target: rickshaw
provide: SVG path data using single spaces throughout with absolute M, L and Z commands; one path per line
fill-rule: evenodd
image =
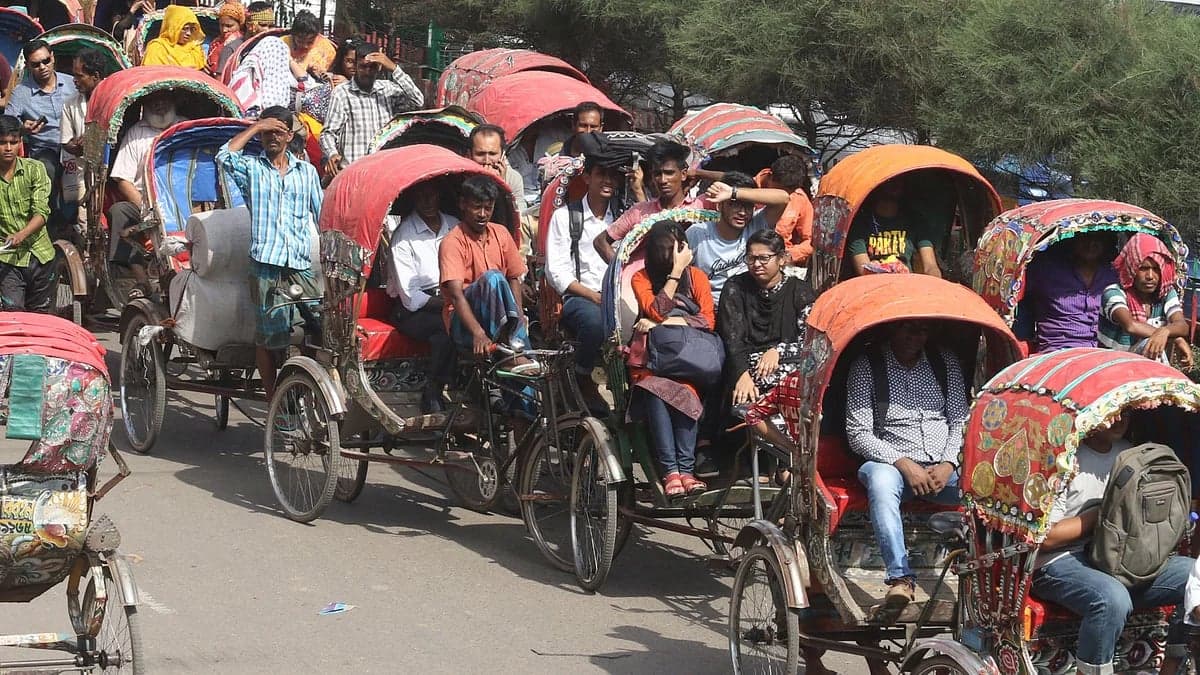
M 380 251 L 388 248 L 385 218 L 395 204 L 404 209 L 407 189 L 435 178 L 447 185 L 472 175 L 492 178 L 501 191 L 493 221 L 508 226 L 519 241 L 518 218 L 509 189 L 495 173 L 447 149 L 431 145 L 414 145 L 375 152 L 357 161 L 338 174 L 327 190 L 320 218 L 320 256 L 325 285 L 322 313 L 323 343 L 318 353 L 293 357 L 282 366 L 266 424 L 266 464 L 274 492 L 288 518 L 305 523 L 317 518 L 333 498 L 352 502 L 363 490 L 369 461 L 442 469 L 452 494 L 469 509 L 488 511 L 500 503 L 519 457 L 547 455 L 565 447 L 578 447 L 581 440 L 601 433 L 600 423 L 577 412 L 584 409 L 573 374 L 571 349 L 524 351 L 542 364 L 542 372 L 523 376 L 504 370 L 516 353 L 506 345 L 498 345 L 495 362 L 477 362 L 467 355 L 460 356 L 461 376 L 450 386 L 452 398 L 446 412 L 420 415 L 419 395 L 425 385 L 428 345 L 407 338 L 389 323 L 393 301 L 382 286 L 390 269 Z M 509 421 L 493 403 L 497 397 L 519 397 L 536 411 L 534 423 L 509 452 Z M 444 194 L 442 211 L 453 214 L 458 211 L 450 194 Z
M 1004 369 L 982 387 L 970 414 L 963 451 L 961 478 L 966 513 L 952 534 L 959 554 L 952 567 L 959 576 L 959 601 L 953 641 L 943 637 L 915 645 L 906 663 L 916 674 L 994 672 L 1024 675 L 1073 672 L 1080 618 L 1068 609 L 1030 595 L 1035 560 L 1049 529 L 1049 512 L 1078 470 L 1074 453 L 1081 441 L 1094 431 L 1110 425 L 1121 413 L 1130 413 L 1130 441 L 1166 443 L 1170 431 L 1154 421 L 1163 407 L 1190 417 L 1200 412 L 1200 388 L 1170 366 L 1128 353 L 1092 348 L 1074 348 L 1031 357 Z M 1170 607 L 1134 610 L 1117 642 L 1115 672 L 1156 672 L 1161 667 Z
M 753 176 L 784 154 L 801 154 L 807 159 L 811 158 L 812 152 L 807 143 L 780 119 L 757 108 L 733 103 L 717 103 L 700 110 L 689 113 L 673 124 L 667 133 L 675 137 L 694 152 L 688 165 L 718 171 L 738 170 Z
M 153 12 L 146 13 L 139 22 L 134 32 L 132 43 L 127 46 L 127 50 L 129 57 L 134 64 L 140 65 L 146 49 L 150 41 L 158 37 L 160 32 L 166 9 L 160 9 Z M 206 54 L 210 43 L 220 35 L 218 7 L 210 7 L 190 6 L 189 9 L 195 14 L 204 34 L 203 48 Z
M 19 462 L 0 465 L 0 603 L 29 603 L 65 581 L 71 631 L 0 635 L 0 669 L 45 672 L 63 671 L 140 673 L 144 671 L 137 589 L 127 561 L 117 551 L 122 537 L 109 517 L 95 513 L 95 503 L 130 472 L 109 439 L 113 417 L 110 387 L 104 349 L 89 332 L 59 317 L 15 312 L 0 314 L 0 392 L 3 398 L 1 419 L 10 448 L 23 440 L 30 443 Z M 97 470 L 106 453 L 111 453 L 119 472 L 102 484 Z M 64 652 L 60 658 L 30 658 L 28 650 Z
M 527 71 L 509 75 L 493 80 L 474 95 L 465 106 L 467 110 L 504 129 L 507 143 L 512 147 L 520 142 L 523 134 L 537 123 L 568 113 L 580 102 L 594 101 L 604 110 L 606 129 L 625 129 L 633 125 L 631 116 L 602 92 L 590 84 L 555 72 Z
M 109 262 L 110 234 L 107 223 L 107 210 L 114 198 L 107 189 L 110 166 L 115 159 L 126 131 L 140 119 L 141 101 L 145 96 L 161 91 L 170 91 L 176 96 L 176 108 L 181 117 L 194 118 L 219 117 L 240 117 L 241 110 L 233 93 L 225 86 L 199 71 L 173 66 L 141 66 L 117 72 L 101 81 L 90 97 L 86 121 L 83 157 L 88 221 L 85 234 L 87 249 L 81 265 L 70 267 L 71 283 L 77 298 L 90 300 L 92 313 L 98 312 L 107 306 L 119 310 L 123 309 L 134 281 L 123 267 Z M 161 270 L 149 269 L 151 283 L 161 278 Z M 143 196 L 143 214 L 151 211 L 151 203 Z M 153 232 L 153 222 L 147 217 L 144 231 Z M 158 256 L 151 256 L 150 268 L 156 264 Z
M 147 297 L 135 298 L 124 307 L 117 325 L 122 344 L 120 401 L 127 438 L 135 451 L 145 454 L 152 449 L 164 421 L 167 390 L 207 393 L 215 396 L 215 424 L 219 431 L 227 426 L 231 399 L 266 400 L 254 373 L 253 312 L 247 294 L 250 221 L 242 193 L 215 163 L 215 151 L 251 124 L 247 119 L 207 118 L 180 122 L 167 129 L 154 140 L 146 160 L 147 231 L 156 254 L 154 267 L 167 297 L 161 302 Z M 248 153 L 262 151 L 256 139 L 247 144 Z
M 1107 232 L 1127 236 L 1138 233 L 1149 234 L 1158 238 L 1175 254 L 1177 270 L 1186 270 L 1188 250 L 1177 230 L 1163 219 L 1139 207 L 1115 201 L 1082 199 L 1063 199 L 1032 203 L 1004 212 L 988 224 L 979 239 L 974 262 L 973 288 L 1012 326 L 1018 322 L 1019 307 L 1024 294 L 1027 269 L 1039 256 L 1053 246 L 1081 234 L 1091 232 Z M 1177 278 L 1178 290 L 1182 298 L 1187 275 L 1180 273 Z M 1022 339 L 1033 338 L 1023 329 L 1017 332 Z
M 640 244 L 654 223 L 668 219 L 683 223 L 703 224 L 719 218 L 715 211 L 682 208 L 663 211 L 640 222 L 619 244 L 604 280 L 602 308 L 606 341 L 603 355 L 608 387 L 613 396 L 613 414 L 606 422 L 605 433 L 573 455 L 538 468 L 527 462 L 518 494 L 527 526 L 544 557 L 556 567 L 573 573 L 583 590 L 596 591 L 605 583 L 616 555 L 624 547 L 633 523 L 694 536 L 707 542 L 714 552 L 713 564 L 729 564 L 734 537 L 750 519 L 780 515 L 787 500 L 780 487 L 732 481 L 680 500 L 669 499 L 664 492 L 647 425 L 626 421 L 632 402 L 624 350 L 639 314 L 631 283 L 633 275 L 644 266 Z M 758 476 L 760 452 L 779 453 L 768 445 L 755 445 L 738 452 L 734 474 L 738 473 L 748 453 L 752 474 Z M 535 478 L 542 484 L 531 485 Z
M 470 149 L 469 137 L 472 130 L 483 121 L 477 116 L 460 107 L 452 105 L 434 110 L 413 111 L 398 114 L 378 133 L 372 142 L 368 152 L 373 153 L 379 150 L 418 144 L 429 144 L 443 147 L 465 157 Z
M 132 65 L 121 44 L 105 31 L 89 24 L 71 23 L 50 28 L 36 38 L 46 41 L 54 55 L 56 68 L 60 72 L 73 75 L 74 58 L 82 49 L 94 49 L 104 55 L 108 61 L 108 69 L 110 73 L 128 68 Z M 15 76 L 19 79 L 24 76 L 25 62 L 23 54 L 19 50 L 13 67 Z
M 87 23 L 91 21 L 91 8 L 94 4 L 90 4 L 87 12 L 80 0 L 32 0 L 28 2 L 6 2 L 5 7 L 21 6 L 27 9 L 30 16 L 37 20 L 39 24 L 47 30 L 71 23 Z
M 734 672 L 796 672 L 801 647 L 850 653 L 896 664 L 913 652 L 913 640 L 948 633 L 955 624 L 955 585 L 945 583 L 947 566 L 953 559 L 939 535 L 930 529 L 956 509 L 920 500 L 907 501 L 901 509 L 910 564 L 916 577 L 916 599 L 897 615 L 882 617 L 885 572 L 869 519 L 867 492 L 856 474 L 863 460 L 849 450 L 845 433 L 845 410 L 851 364 L 886 339 L 888 325 L 911 319 L 938 323 L 930 333 L 933 346 L 948 350 L 959 359 L 964 379 L 980 381 L 1020 358 L 1017 340 L 997 314 L 966 286 L 923 275 L 880 274 L 852 278 L 819 295 L 808 316 L 799 369 L 788 376 L 779 388 L 794 392 L 777 403 L 795 449 L 787 463 L 791 475 L 789 507 L 783 517 L 751 521 L 738 535 L 733 545 L 742 552 L 732 591 L 728 636 Z
M 439 78 L 436 99 L 437 106 L 457 105 L 466 107 L 472 98 L 495 79 L 516 73 L 534 71 L 560 74 L 584 83 L 591 83 L 585 74 L 568 63 L 556 57 L 531 50 L 496 48 L 470 52 L 456 59 L 444 70 Z
M 818 294 L 854 274 L 850 258 L 844 254 L 851 228 L 861 210 L 868 206 L 873 192 L 889 180 L 901 178 L 905 181 L 905 206 L 920 206 L 929 220 L 926 227 L 940 227 L 941 241 L 934 244 L 943 277 L 967 284 L 970 279 L 969 256 L 986 224 L 1000 213 L 1000 198 L 994 189 L 970 162 L 944 150 L 928 146 L 892 144 L 867 148 L 840 161 L 822 178 L 814 206 L 813 244 L 814 252 L 810 260 L 809 279 Z
M 0 7 L 0 55 L 4 60 L 9 77 L 4 79 L 3 83 L 5 87 L 16 84 L 17 80 L 11 80 L 13 67 L 21 56 L 22 46 L 28 41 L 36 37 L 44 32 L 42 25 L 34 18 L 22 11 L 6 7 Z

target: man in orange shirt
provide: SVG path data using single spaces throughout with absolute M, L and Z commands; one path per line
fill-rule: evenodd
M 775 229 L 785 240 L 792 265 L 805 265 L 814 250 L 811 241 L 814 211 L 808 193 L 807 161 L 801 155 L 785 154 L 775 161 L 769 169 L 765 169 L 756 176 L 756 181 L 760 187 L 784 189 L 790 196 L 789 203 L 775 225 Z
M 521 303 L 521 280 L 527 269 L 516 243 L 504 226 L 491 222 L 496 201 L 500 195 L 499 187 L 492 179 L 484 176 L 473 176 L 463 181 L 459 199 L 462 222 L 445 237 L 439 247 L 440 282 L 445 300 L 444 315 L 449 335 L 460 348 L 472 350 L 476 356 L 488 356 L 497 342 L 507 345 L 519 352 L 530 346 Z M 511 371 L 519 372 L 538 366 L 526 358 L 518 357 Z

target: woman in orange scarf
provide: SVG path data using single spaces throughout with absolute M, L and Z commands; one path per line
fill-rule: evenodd
M 169 5 L 165 11 L 159 36 L 149 42 L 142 60 L 142 65 L 172 65 L 200 70 L 204 70 L 207 64 L 202 46 L 204 35 L 196 16 L 191 9 L 177 5 Z
M 221 35 L 210 43 L 207 63 L 209 72 L 219 78 L 225 62 L 243 41 L 244 24 L 246 17 L 246 11 L 243 4 L 237 0 L 227 0 L 221 6 L 218 12 L 218 23 Z
M 294 18 L 290 33 L 282 39 L 290 49 L 292 59 L 301 65 L 305 71 L 319 79 L 323 79 L 325 74 L 333 65 L 337 49 L 332 42 L 321 34 L 321 25 L 319 19 L 307 10 L 301 10 Z

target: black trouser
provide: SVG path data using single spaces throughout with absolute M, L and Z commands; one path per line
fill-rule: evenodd
M 58 273 L 58 260 L 53 260 L 44 264 L 39 262 L 36 257 L 31 255 L 28 266 L 18 266 L 0 262 L 0 309 L 7 311 L 28 311 L 46 313 L 51 312 L 55 295 Z
M 133 203 L 123 201 L 112 204 L 108 213 L 109 231 L 110 235 L 115 241 L 115 250 L 110 243 L 110 251 L 113 251 L 111 261 L 127 266 L 136 264 L 143 265 L 147 263 L 147 256 L 145 251 L 140 245 L 136 245 L 122 236 L 124 229 L 138 225 L 141 221 L 141 208 Z
M 398 301 L 391 321 L 399 332 L 412 339 L 428 342 L 431 348 L 430 367 L 428 375 L 430 385 L 438 389 L 451 381 L 456 358 L 455 346 L 448 334 L 442 316 L 442 302 L 431 301 L 416 312 L 410 312 Z

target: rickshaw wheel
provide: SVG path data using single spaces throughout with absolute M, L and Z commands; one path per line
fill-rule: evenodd
M 569 502 L 575 455 L 570 449 L 578 445 L 582 432 L 578 418 L 560 418 L 558 425 L 559 448 L 552 445 L 550 436 L 543 432 L 530 449 L 519 471 L 517 496 L 523 521 L 539 550 L 551 565 L 564 572 L 572 572 L 574 567 L 570 536 Z
M 773 551 L 765 546 L 755 546 L 741 559 L 732 589 L 728 635 L 730 652 L 734 673 L 797 673 L 799 659 L 799 623 L 797 613 L 787 606 L 781 567 Z
M 337 484 L 341 460 L 339 430 L 336 421 L 330 419 L 328 404 L 309 375 L 297 372 L 289 375 L 279 384 L 271 401 L 267 418 L 265 451 L 269 478 L 278 501 L 288 517 L 298 522 L 307 523 L 320 516 L 332 500 Z
M 602 586 L 610 571 L 617 547 L 619 514 L 618 509 L 618 494 L 620 487 L 608 474 L 608 467 L 602 454 L 602 446 L 607 436 L 601 422 L 593 417 L 580 418 L 580 427 L 583 431 L 576 446 L 575 464 L 571 484 L 571 538 L 575 572 L 578 583 L 585 590 L 594 592 Z
M 956 660 L 951 657 L 943 655 L 937 655 L 919 662 L 911 671 L 913 675 L 967 675 L 966 672 Z
M 215 395 L 215 423 L 217 430 L 224 431 L 227 427 L 229 414 L 230 402 L 228 396 L 219 395 Z
M 495 447 L 489 442 L 481 440 L 472 444 L 473 460 L 456 461 L 453 467 L 447 466 L 445 470 L 447 484 L 456 499 L 466 508 L 480 512 L 487 512 L 495 507 L 503 492 L 502 479 L 499 470 L 502 460 L 498 455 Z
M 342 458 L 339 464 L 339 469 L 334 498 L 342 503 L 350 503 L 356 500 L 361 494 L 364 488 L 368 470 L 369 462 L 365 460 L 354 460 Z M 362 452 L 370 452 L 365 447 Z
M 56 287 L 55 296 L 54 313 L 58 316 L 68 319 L 77 325 L 82 325 L 82 303 L 76 299 L 69 278 L 64 279 L 60 270 L 60 277 Z
M 109 567 L 105 566 L 102 581 L 105 585 L 107 598 L 96 640 L 97 665 L 95 669 L 87 672 L 142 674 L 145 670 L 141 661 L 144 652 L 140 621 L 136 606 L 126 606 L 120 585 L 113 576 Z M 95 585 L 97 581 L 94 577 L 89 580 L 83 603 L 84 610 L 90 613 L 95 597 Z
M 136 314 L 129 322 L 124 333 L 121 355 L 120 401 L 124 426 L 132 449 L 140 454 L 146 454 L 152 448 L 161 429 L 165 413 L 166 397 L 166 382 L 164 358 L 161 345 L 153 339 L 144 347 L 138 344 L 138 334 L 148 323 L 146 315 Z

